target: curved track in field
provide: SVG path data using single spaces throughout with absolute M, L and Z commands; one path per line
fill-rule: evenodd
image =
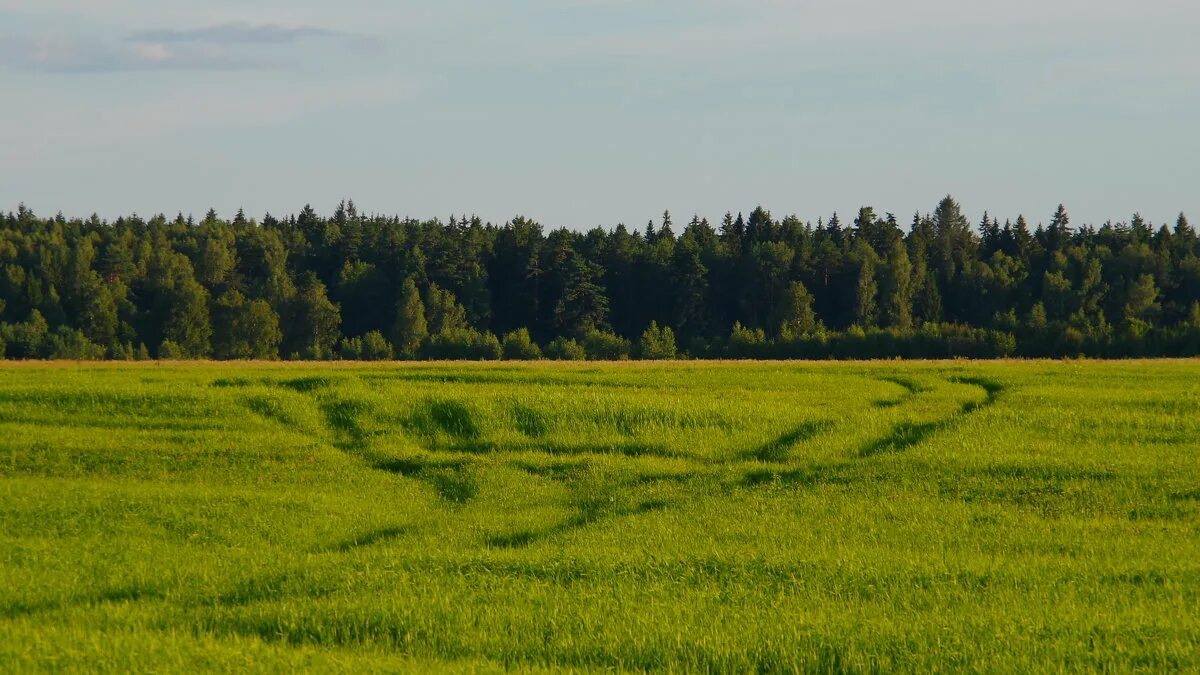
M 305 396 L 320 414 L 324 426 L 313 432 L 325 442 L 385 474 L 426 482 L 450 509 L 468 505 L 480 493 L 475 471 L 485 469 L 493 460 L 523 471 L 533 480 L 547 480 L 566 486 L 572 515 L 553 526 L 484 535 L 483 544 L 496 548 L 522 548 L 602 523 L 673 507 L 670 500 L 627 498 L 637 487 L 659 479 L 688 482 L 712 477 L 715 472 L 741 472 L 743 488 L 780 483 L 793 486 L 846 485 L 859 479 L 858 463 L 905 452 L 961 425 L 966 419 L 993 405 L 1005 391 L 1001 383 L 982 377 L 950 376 L 932 384 L 901 376 L 881 376 L 873 379 L 902 388 L 901 396 L 874 402 L 872 407 L 898 415 L 945 384 L 970 385 L 982 391 L 983 397 L 964 400 L 949 414 L 930 420 L 894 422 L 886 433 L 850 450 L 848 460 L 815 465 L 796 465 L 795 450 L 835 430 L 837 424 L 830 420 L 806 421 L 751 449 L 729 451 L 726 459 L 712 460 L 679 455 L 666 446 L 631 439 L 620 443 L 561 446 L 539 440 L 548 432 L 548 421 L 534 409 L 513 409 L 514 425 L 531 443 L 518 449 L 573 460 L 540 467 L 496 456 L 510 449 L 489 440 L 465 403 L 445 398 L 425 399 L 413 413 L 420 425 L 454 440 L 450 456 L 437 446 L 417 443 L 425 452 L 418 457 L 395 458 L 373 448 L 375 433 L 368 430 L 381 414 L 366 404 L 339 396 L 333 381 L 315 376 L 266 383 Z M 631 457 L 661 457 L 685 460 L 692 468 L 668 476 L 596 483 L 588 473 L 588 455 L 615 454 Z M 400 538 L 409 531 L 403 526 L 353 537 L 323 550 L 343 552 Z M 242 403 L 265 420 L 294 429 L 296 423 L 253 396 Z M 372 381 L 373 387 L 387 383 Z

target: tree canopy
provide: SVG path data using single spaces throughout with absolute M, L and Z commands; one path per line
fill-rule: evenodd
M 666 213 L 643 228 L 549 229 L 523 216 L 498 225 L 467 217 L 422 220 L 364 213 L 348 201 L 326 218 L 307 205 L 294 216 L 251 219 L 241 212 L 228 221 L 212 210 L 203 219 L 126 216 L 112 221 L 38 216 L 24 206 L 0 216 L 0 357 L 13 358 L 381 359 L 386 358 L 781 358 L 1195 355 L 1200 352 L 1200 238 L 1182 213 L 1174 223 L 1154 225 L 1139 215 L 1095 225 L 1073 223 L 1065 205 L 1048 212 L 1047 224 L 1032 226 L 1024 216 L 1002 221 L 987 213 L 974 227 L 959 203 L 949 196 L 902 228 L 895 217 L 864 206 L 848 227 L 837 214 L 808 221 L 755 208 L 746 216 L 727 213 L 716 226 L 697 216 L 681 227 Z

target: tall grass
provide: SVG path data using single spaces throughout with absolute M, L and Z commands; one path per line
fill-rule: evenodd
M 892 671 L 1194 670 L 1200 661 L 1200 362 L 1074 363 L 903 364 L 343 365 L 26 366 L 0 369 L 0 670 L 527 670 Z

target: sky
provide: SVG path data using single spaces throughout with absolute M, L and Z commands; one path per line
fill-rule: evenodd
M 305 0 L 0 0 L 0 210 L 24 203 L 39 213 L 111 217 L 131 213 L 294 213 L 308 203 L 326 214 L 347 197 L 365 211 L 427 218 L 469 213 L 499 223 L 520 213 L 549 227 L 640 226 L 669 208 L 677 222 L 764 207 L 778 216 L 851 216 L 864 204 L 908 221 L 950 192 L 970 214 L 1045 221 L 1064 202 L 1076 224 L 1126 220 L 1136 211 L 1155 223 L 1172 222 L 1181 210 L 1200 216 L 1200 4 L 1193 0 L 1013 0 L 989 4 L 948 0 Z

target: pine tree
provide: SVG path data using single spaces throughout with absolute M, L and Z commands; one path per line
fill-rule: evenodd
M 1069 241 L 1072 232 L 1070 226 L 1070 219 L 1064 205 L 1060 204 L 1052 218 L 1051 223 L 1047 231 L 1048 246 L 1046 247 L 1051 251 L 1058 251 L 1063 249 Z

